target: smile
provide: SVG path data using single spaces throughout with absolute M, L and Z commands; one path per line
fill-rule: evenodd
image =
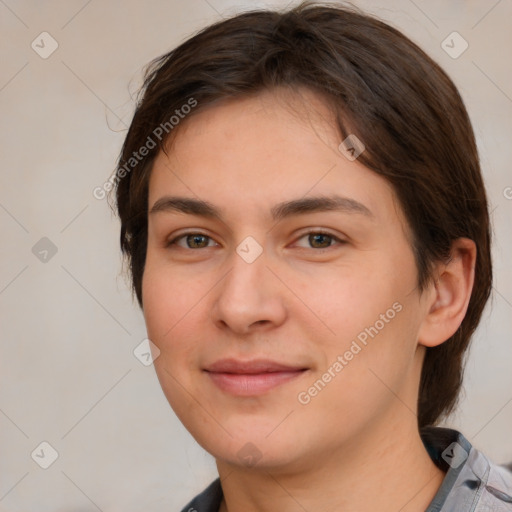
M 265 360 L 254 360 L 245 362 L 232 359 L 225 359 L 216 362 L 205 370 L 211 380 L 217 387 L 226 392 L 236 396 L 256 396 L 267 392 L 302 375 L 307 371 L 307 368 L 286 365 L 271 361 Z

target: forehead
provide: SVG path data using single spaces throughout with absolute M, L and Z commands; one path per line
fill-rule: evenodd
M 205 109 L 184 120 L 167 147 L 166 153 L 160 152 L 155 160 L 150 178 L 149 197 L 149 209 L 164 195 L 185 196 L 208 201 L 226 209 L 245 213 L 262 209 L 270 211 L 274 205 L 291 199 L 336 194 L 361 203 L 377 216 L 390 218 L 396 209 L 396 200 L 391 185 L 382 177 L 355 161 L 348 160 L 338 149 L 341 139 L 336 127 L 334 114 L 318 95 L 306 90 L 299 95 L 285 90 L 265 91 L 255 96 L 227 101 Z

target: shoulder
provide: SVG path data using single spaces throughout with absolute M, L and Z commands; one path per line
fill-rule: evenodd
M 474 447 L 460 432 L 451 429 L 436 427 L 425 427 L 421 432 L 423 442 L 434 462 L 447 473 L 440 489 L 427 512 L 462 512 L 467 510 L 473 512 L 486 512 L 491 510 L 498 512 L 512 512 L 512 462 L 505 465 L 497 464 L 481 451 Z
M 505 465 L 500 465 L 495 463 L 483 453 L 477 449 L 473 448 L 468 459 L 468 465 L 470 470 L 480 481 L 479 489 L 481 492 L 475 512 L 490 510 L 502 511 L 512 511 L 512 463 Z

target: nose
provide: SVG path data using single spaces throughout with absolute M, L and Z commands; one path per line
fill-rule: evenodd
M 267 330 L 281 325 L 285 320 L 287 315 L 286 298 L 286 288 L 276 276 L 276 269 L 271 270 L 268 265 L 268 259 L 264 250 L 255 261 L 246 260 L 235 251 L 229 261 L 230 269 L 218 285 L 212 291 L 216 293 L 212 310 L 212 317 L 215 324 L 222 329 L 228 329 L 239 335 L 248 334 L 252 332 Z

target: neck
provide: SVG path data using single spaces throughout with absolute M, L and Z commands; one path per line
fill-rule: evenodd
M 260 512 L 309 510 L 360 512 L 378 510 L 382 512 L 424 512 L 438 490 L 445 475 L 431 460 L 419 435 L 415 417 L 409 411 L 410 419 L 405 423 L 403 416 L 397 421 L 387 419 L 381 422 L 381 428 L 373 426 L 353 437 L 342 445 L 304 461 L 297 461 L 284 467 L 241 468 L 217 459 L 217 466 L 221 480 L 224 496 L 220 512 Z

